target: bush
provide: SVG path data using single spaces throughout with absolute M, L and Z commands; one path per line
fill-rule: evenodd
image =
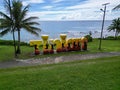
M 10 46 L 14 45 L 13 40 L 0 40 L 0 45 L 12 45 Z M 25 46 L 29 45 L 29 44 L 25 42 L 21 42 L 20 44 L 21 46 Z M 16 46 L 18 42 L 16 40 Z
M 13 45 L 13 41 L 11 40 L 0 40 L 0 45 Z
M 23 46 L 29 46 L 29 44 L 25 42 L 21 42 L 20 45 Z
M 103 39 L 108 40 L 120 40 L 120 36 L 115 37 L 113 36 L 109 36 Z
M 117 40 L 120 40 L 120 36 L 117 36 Z
M 115 40 L 115 37 L 113 36 L 109 36 L 104 39 L 111 40 Z
M 93 38 L 92 39 L 91 35 L 87 35 L 85 36 L 88 40 L 88 42 L 92 42 Z

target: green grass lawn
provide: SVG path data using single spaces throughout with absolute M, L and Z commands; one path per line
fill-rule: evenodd
M 27 67 L 3 69 L 0 69 L 0 90 L 120 90 L 120 56 L 115 56 L 117 57 L 102 58 L 90 60 L 77 61 L 65 63 L 55 64 L 50 65 L 46 65 Z
M 38 58 L 50 56 L 59 56 L 63 55 L 76 54 L 84 54 L 89 53 L 104 52 L 112 52 L 110 51 L 120 52 L 120 40 L 102 40 L 102 50 L 98 50 L 99 40 L 95 39 L 94 38 L 93 42 L 88 43 L 88 51 L 84 52 L 77 52 L 79 51 L 75 52 L 72 52 L 62 53 L 50 55 L 41 55 L 35 56 L 33 55 L 34 51 L 34 47 L 25 46 L 21 46 L 22 54 L 18 56 L 20 57 L 17 58 L 21 59 L 32 58 Z M 4 46 L 6 45 L 2 46 L 4 45 L 0 46 L 0 61 L 5 61 L 14 60 L 14 50 L 13 46 Z
M 104 52 L 112 52 L 110 51 L 120 52 L 120 40 L 102 40 L 101 49 L 100 53 L 101 52 L 103 51 Z M 98 48 L 99 44 L 99 40 L 95 39 L 94 41 L 93 39 L 93 42 L 88 43 L 88 50 L 89 48 L 91 52 L 99 52 Z

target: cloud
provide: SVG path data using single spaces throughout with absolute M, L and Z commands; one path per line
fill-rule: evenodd
M 34 2 L 34 4 L 39 3 L 44 3 L 46 1 L 42 0 L 25 0 L 23 1 L 23 5 L 25 5 L 25 6 L 29 4 L 33 4 Z
M 65 0 L 53 0 L 53 3 L 59 3 Z
M 103 8 L 104 10 L 104 6 L 102 4 L 109 2 L 111 4 L 107 5 L 106 19 L 110 20 L 116 17 L 118 17 L 119 14 L 118 15 L 114 15 L 112 11 L 111 13 L 112 8 L 116 6 L 114 5 L 118 5 L 116 4 L 119 3 L 119 0 L 99 0 L 101 1 L 95 0 L 87 0 L 89 1 L 85 1 L 81 3 L 81 2 L 77 5 L 71 6 L 64 8 L 67 10 L 74 10 L 72 11 L 77 10 L 77 11 L 75 12 L 80 13 L 82 14 L 79 16 L 82 16 L 77 18 L 81 20 L 82 19 L 87 20 L 85 19 L 91 20 L 95 20 L 95 19 L 99 20 L 103 19 L 101 18 L 103 14 L 104 13 L 100 11 L 100 8 Z M 118 14 L 119 13 L 120 13 L 119 11 Z
M 120 17 L 120 12 L 116 11 L 112 12 L 111 10 L 113 10 L 111 9 L 118 5 L 120 0 L 83 0 L 81 3 L 81 0 L 77 1 L 79 0 L 74 0 L 74 2 L 70 3 L 72 2 L 69 2 L 73 0 L 49 0 L 49 2 L 46 1 L 48 0 L 22 0 L 24 5 L 33 4 L 35 4 L 30 7 L 31 8 L 32 8 L 30 12 L 28 13 L 29 15 L 27 16 L 36 16 L 40 18 L 40 20 L 102 20 L 103 14 L 103 12 L 99 10 L 102 8 L 103 10 L 104 8 L 105 7 L 101 5 L 107 2 L 111 3 L 108 6 L 107 4 L 106 20 L 111 20 L 115 18 Z M 3 8 L 1 6 L 2 4 L 0 3 L 0 8 L 3 12 Z
M 102 7 L 102 4 L 106 3 L 110 3 L 111 5 L 115 4 L 115 1 L 113 0 L 98 0 L 100 1 L 96 0 L 86 0 L 88 1 L 81 2 L 77 5 L 72 6 L 65 8 L 68 9 L 82 9 L 80 8 L 85 9 L 89 9 L 87 8 L 91 9 L 98 8 Z M 120 0 L 116 0 L 116 2 L 118 1 Z
M 41 8 L 43 9 L 47 9 L 48 10 L 53 8 L 55 6 L 45 6 Z
M 66 11 L 68 10 L 54 11 L 46 11 L 36 12 L 32 12 L 29 14 L 33 16 L 37 16 L 41 19 L 39 20 L 102 20 L 103 16 L 103 11 L 102 13 L 99 9 L 96 13 L 96 8 L 95 10 L 89 9 L 84 9 L 86 10 L 83 9 L 81 10 L 74 10 Z M 119 16 L 118 12 L 114 13 L 110 11 L 106 12 L 106 20 L 111 20 Z

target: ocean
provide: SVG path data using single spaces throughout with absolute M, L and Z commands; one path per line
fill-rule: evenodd
M 95 21 L 40 21 L 40 25 L 39 27 L 41 30 L 41 32 L 40 32 L 38 37 L 35 36 L 29 33 L 22 29 L 21 32 L 21 41 L 29 42 L 31 40 L 39 40 L 41 39 L 41 35 L 49 35 L 49 39 L 52 39 L 59 38 L 60 34 L 67 34 L 67 38 L 75 38 L 79 37 L 79 38 L 84 36 L 88 34 L 89 34 L 90 30 L 92 33 L 92 37 L 95 38 L 99 38 L 100 36 L 101 29 L 102 25 L 102 21 L 100 20 L 95 20 L 97 21 L 93 20 Z M 112 21 L 106 20 L 104 26 L 103 38 L 104 37 L 112 35 L 114 35 L 114 32 L 108 32 L 107 30 L 108 26 L 112 23 Z M 12 40 L 12 34 L 10 33 L 2 37 L 0 37 L 0 39 L 11 40 Z M 17 38 L 17 32 L 15 33 L 16 35 L 16 40 Z

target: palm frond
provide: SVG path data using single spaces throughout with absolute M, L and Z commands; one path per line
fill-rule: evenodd
M 23 24 L 30 25 L 41 25 L 37 22 L 23 22 Z
M 0 36 L 4 36 L 6 34 L 10 31 L 10 28 L 6 28 L 6 29 L 1 32 L 0 31 Z
M 6 10 L 6 13 L 7 11 L 10 15 L 11 13 L 11 4 L 10 0 L 4 0 L 4 6 Z
M 36 19 L 40 19 L 37 17 L 29 17 L 25 19 L 24 18 L 23 22 L 28 22 L 32 21 Z
M 32 26 L 29 27 L 34 31 L 36 31 L 40 32 L 41 30 L 42 29 Z
M 26 17 L 29 7 L 29 5 L 27 5 L 22 11 L 20 17 L 21 21 L 22 20 Z
M 41 29 L 39 28 L 27 25 L 24 25 L 23 27 L 26 31 L 30 32 L 30 33 L 38 36 L 39 34 L 37 33 L 41 31 Z
M 7 27 L 11 27 L 12 26 L 12 22 L 10 20 L 4 19 L 0 19 L 1 24 L 0 25 L 0 29 L 3 29 Z
M 114 10 L 116 10 L 120 9 L 120 4 L 118 5 L 117 6 L 112 9 Z
M 19 23 L 20 21 L 20 17 L 22 9 L 22 2 L 20 0 L 14 1 L 16 0 L 13 0 L 12 5 L 13 5 L 12 8 L 12 14 L 14 19 L 16 23 Z
M 110 26 L 109 26 L 107 30 L 110 32 L 111 31 L 115 31 L 115 27 L 112 25 Z
M 4 18 L 11 20 L 11 18 L 9 16 L 2 12 L 0 12 L 0 15 Z
M 120 18 L 115 19 L 113 20 L 111 25 L 109 26 L 107 30 L 110 31 L 114 31 L 119 33 L 120 31 Z

